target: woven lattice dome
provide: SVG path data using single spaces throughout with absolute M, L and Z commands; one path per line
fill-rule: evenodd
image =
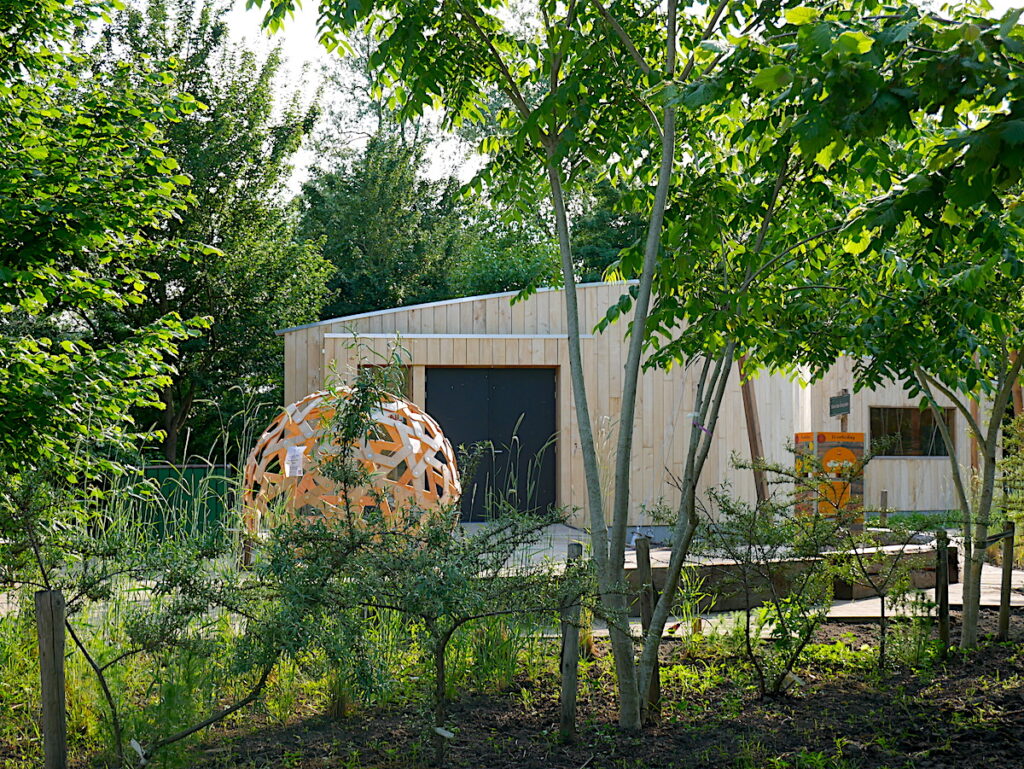
M 401 511 L 414 508 L 426 510 L 457 501 L 461 492 L 454 451 L 436 421 L 414 404 L 390 395 L 371 415 L 376 425 L 373 435 L 360 443 L 355 456 L 373 476 L 371 487 L 350 491 L 350 501 L 354 510 L 378 509 L 387 522 Z M 246 527 L 253 533 L 258 530 L 270 511 L 280 509 L 297 516 L 333 518 L 345 508 L 340 489 L 316 470 L 316 457 L 332 449 L 323 445 L 324 424 L 334 413 L 327 391 L 309 395 L 286 407 L 262 434 L 246 460 L 244 505 Z M 293 464 L 301 462 L 304 466 L 301 474 L 285 471 L 290 457 Z M 349 391 L 343 388 L 339 395 L 346 396 Z

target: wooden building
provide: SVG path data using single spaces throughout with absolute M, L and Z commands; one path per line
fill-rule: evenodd
M 489 439 L 503 455 L 492 461 L 517 466 L 521 477 L 529 473 L 535 500 L 576 508 L 572 522 L 586 525 L 586 493 L 569 373 L 563 290 L 547 288 L 513 305 L 513 293 L 479 296 L 360 314 L 284 330 L 285 344 L 285 399 L 289 403 L 323 387 L 328 377 L 346 378 L 359 364 L 370 364 L 398 338 L 408 354 L 407 394 L 436 418 L 455 445 Z M 890 507 L 902 510 L 944 510 L 956 507 L 947 458 L 927 413 L 920 412 L 898 385 L 852 395 L 846 430 L 867 434 L 892 433 L 897 438 L 893 456 L 878 457 L 867 467 L 864 494 L 869 505 L 877 505 L 882 491 L 887 490 Z M 648 526 L 658 505 L 674 506 L 678 496 L 671 479 L 681 472 L 695 398 L 696 367 L 676 366 L 670 371 L 646 371 L 639 386 L 632 469 L 632 524 Z M 790 462 L 786 446 L 796 432 L 840 430 L 840 418 L 829 416 L 829 397 L 852 388 L 851 365 L 843 360 L 821 381 L 809 387 L 780 375 L 764 375 L 754 381 L 762 444 L 769 460 Z M 582 344 L 588 395 L 606 485 L 610 490 L 614 446 L 627 344 L 622 320 L 600 333 L 585 333 Z M 755 486 L 750 472 L 733 469 L 730 457 L 750 455 L 738 374 L 732 370 L 712 452 L 702 479 L 702 488 L 728 481 L 735 494 L 753 500 Z M 597 283 L 578 286 L 582 328 L 589 331 L 626 289 L 624 284 Z M 961 457 L 967 455 L 968 438 L 959 415 L 949 413 Z M 479 500 L 465 503 L 464 515 L 479 515 Z M 526 461 L 546 445 L 537 462 Z

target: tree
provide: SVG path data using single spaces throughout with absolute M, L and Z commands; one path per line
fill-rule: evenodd
M 452 296 L 466 296 L 523 290 L 557 281 L 557 249 L 550 236 L 532 221 L 497 209 L 498 203 L 490 207 L 475 195 L 464 202 L 463 208 L 465 223 L 457 258 L 452 267 L 450 290 Z
M 190 423 L 198 434 L 192 450 L 208 455 L 219 428 L 217 411 L 230 411 L 236 400 L 232 388 L 261 393 L 265 400 L 279 402 L 282 385 L 279 358 L 284 346 L 274 330 L 315 319 L 329 268 L 313 245 L 295 243 L 296 216 L 284 200 L 290 160 L 316 121 L 317 107 L 303 108 L 295 96 L 276 114 L 274 91 L 281 55 L 273 51 L 264 61 L 231 45 L 223 17 L 228 8 L 211 0 L 151 0 L 143 8 L 125 10 L 105 29 L 94 55 L 108 62 L 152 60 L 166 64 L 179 87 L 205 106 L 169 129 L 164 153 L 177 159 L 192 184 L 195 201 L 174 220 L 148 233 L 154 240 L 188 243 L 188 259 L 168 259 L 158 254 L 144 264 L 152 274 L 149 302 L 90 317 L 98 337 L 117 339 L 171 310 L 183 317 L 215 317 L 208 331 L 182 347 L 177 369 L 169 385 L 161 389 L 162 411 L 144 416 L 160 420 L 163 456 L 172 463 L 180 457 L 179 438 Z
M 162 227 L 188 203 L 184 188 L 188 181 L 165 151 L 167 127 L 195 110 L 195 99 L 175 88 L 165 70 L 123 64 L 103 72 L 89 71 L 71 39 L 111 7 L 106 4 L 36 2 L 4 5 L 0 13 L 0 67 L 5 77 L 0 92 L 0 295 L 0 416 L 6 426 L 0 441 L 0 463 L 7 474 L 57 465 L 66 475 L 110 469 L 112 452 L 133 442 L 140 432 L 128 415 L 133 408 L 158 405 L 157 392 L 168 384 L 172 371 L 168 359 L 188 332 L 173 314 L 162 313 L 117 339 L 96 340 L 82 322 L 98 312 L 125 311 L 144 302 L 150 276 L 144 267 L 159 253 L 174 253 L 173 243 L 153 244 L 147 233 Z
M 302 186 L 300 238 L 322 244 L 324 255 L 334 267 L 326 302 L 320 316 L 327 318 L 449 297 L 448 278 L 461 240 L 456 181 L 451 178 L 436 183 L 423 179 L 423 147 L 406 145 L 394 136 L 380 135 L 372 137 L 360 154 L 352 157 L 339 168 L 315 170 L 311 179 Z
M 668 362 L 734 341 L 753 366 L 788 369 L 800 363 L 819 376 L 842 354 L 858 356 L 857 388 L 903 380 L 912 395 L 924 394 L 933 409 L 938 391 L 952 398 L 983 446 L 981 494 L 973 511 L 954 445 L 948 446 L 973 564 L 966 575 L 966 622 L 974 625 L 984 535 L 991 507 L 999 423 L 1020 369 L 1013 354 L 1020 344 L 1019 194 L 1020 168 L 1018 59 L 1021 43 L 1016 11 L 996 22 L 968 13 L 949 20 L 915 7 L 891 8 L 880 18 L 869 3 L 860 16 L 810 8 L 790 8 L 771 45 L 734 45 L 715 77 L 694 86 L 681 100 L 692 107 L 720 103 L 717 121 L 739 125 L 715 175 L 701 175 L 710 188 L 692 181 L 688 189 L 727 202 L 695 216 L 692 197 L 668 225 L 669 242 L 678 243 L 681 266 L 666 275 L 648 331 L 656 362 Z M 983 426 L 969 404 L 981 391 L 992 404 Z M 738 88 L 748 93 L 747 109 L 737 114 L 734 98 Z M 761 210 L 763 227 L 743 220 Z M 966 630 L 963 644 L 973 644 L 972 630 Z
M 167 71 L 141 64 L 91 71 L 75 40 L 113 4 L 45 2 L 0 5 L 0 165 L 0 416 L 6 425 L 0 443 L 0 561 L 3 586 L 30 584 L 48 590 L 73 585 L 82 590 L 68 595 L 71 608 L 103 591 L 107 572 L 95 559 L 124 546 L 123 539 L 104 530 L 105 519 L 93 514 L 124 469 L 119 461 L 144 436 L 130 417 L 130 409 L 158 405 L 157 392 L 169 382 L 176 345 L 191 330 L 172 314 L 162 315 L 116 340 L 92 340 L 83 321 L 94 313 L 116 311 L 144 302 L 149 275 L 143 265 L 158 252 L 175 254 L 175 243 L 153 244 L 147 233 L 164 226 L 188 201 L 185 178 L 163 150 L 168 126 L 196 109 L 195 99 L 175 88 Z M 94 662 L 70 627 L 77 648 Z M 88 560 L 94 571 L 80 568 Z
M 842 248 L 853 257 L 840 261 L 821 283 L 825 292 L 842 291 L 855 301 L 826 301 L 834 317 L 819 342 L 827 349 L 829 333 L 836 339 L 833 350 L 858 356 L 857 388 L 897 380 L 938 414 L 938 393 L 951 398 L 979 448 L 980 493 L 972 500 L 957 446 L 943 419 L 937 419 L 949 455 L 953 480 L 962 513 L 969 564 L 965 571 L 963 648 L 976 644 L 981 572 L 994 495 L 1000 428 L 1022 365 L 1015 353 L 1024 342 L 1024 264 L 1021 260 L 1021 161 L 1024 156 L 1024 93 L 1020 80 L 1024 33 L 1016 10 L 995 21 L 968 11 L 951 20 L 909 6 L 880 29 L 870 25 L 844 33 L 849 44 L 863 51 L 867 65 L 845 80 L 862 97 L 855 101 L 831 96 L 814 115 L 816 142 L 843 143 L 849 127 L 890 134 L 889 152 L 905 159 L 885 193 L 856 209 L 847 226 Z M 805 89 L 813 87 L 808 70 L 786 68 L 774 74 Z M 978 405 L 982 400 L 987 410 L 982 418 Z M 813 72 L 820 64 L 807 62 Z

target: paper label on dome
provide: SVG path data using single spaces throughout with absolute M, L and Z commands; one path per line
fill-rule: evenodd
M 304 475 L 304 458 L 305 446 L 287 446 L 285 465 L 285 477 L 299 477 Z

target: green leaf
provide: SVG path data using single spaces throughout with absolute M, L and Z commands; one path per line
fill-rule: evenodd
M 837 40 L 837 45 L 838 49 L 844 52 L 862 54 L 869 52 L 872 48 L 874 43 L 873 39 L 862 32 L 845 31 L 841 34 Z
M 695 109 L 715 101 L 719 96 L 721 92 L 721 87 L 716 81 L 710 80 L 700 81 L 694 88 L 689 89 L 685 92 L 681 101 L 687 107 L 691 109 Z
M 963 224 L 967 221 L 960 215 L 958 208 L 951 203 L 948 203 L 942 213 L 941 220 L 945 223 L 956 226 Z
M 859 255 L 868 249 L 872 238 L 870 230 L 861 230 L 856 237 L 845 240 L 842 245 L 843 251 L 852 255 Z
M 786 10 L 785 17 L 788 23 L 794 25 L 804 25 L 816 20 L 819 15 L 818 9 L 806 6 L 800 6 Z
M 980 38 L 981 30 L 976 24 L 964 24 L 962 27 L 962 35 L 964 40 L 968 42 L 974 42 Z
M 830 143 L 815 156 L 815 162 L 828 170 L 842 155 L 845 150 L 847 144 L 840 138 Z
M 831 28 L 828 23 L 824 22 L 805 26 L 800 29 L 798 33 L 798 42 L 805 44 L 802 48 L 819 51 L 824 51 L 829 49 L 832 43 Z
M 999 29 L 1000 37 L 1005 39 L 1009 36 L 1017 25 L 1022 13 L 1024 13 L 1024 8 L 1017 8 L 1009 10 L 1003 18 Z
M 793 81 L 793 77 L 791 69 L 784 65 L 776 65 L 776 66 L 765 68 L 759 71 L 751 81 L 751 85 L 756 88 L 766 91 L 776 90 L 787 86 Z
M 1016 146 L 1024 143 L 1024 119 L 1017 119 L 1005 123 L 1001 132 L 1000 136 L 1005 143 Z

